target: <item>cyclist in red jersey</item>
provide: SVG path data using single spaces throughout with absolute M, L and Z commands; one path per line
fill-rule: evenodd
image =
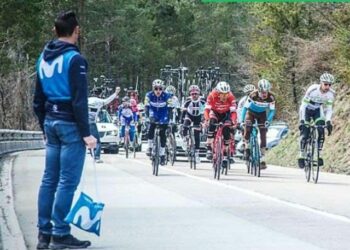
M 214 133 L 216 129 L 216 124 L 221 122 L 232 125 L 237 125 L 236 101 L 234 96 L 230 90 L 230 85 L 226 82 L 222 81 L 217 84 L 215 89 L 208 95 L 207 100 L 207 104 L 204 113 L 204 117 L 208 125 L 207 148 L 207 159 L 211 160 L 213 156 L 212 151 L 212 146 L 214 139 Z M 230 140 L 230 127 L 225 127 L 223 131 L 224 140 L 224 144 L 226 149 L 224 153 L 225 158 L 224 163 L 224 167 L 227 166 L 227 156 L 228 148 Z

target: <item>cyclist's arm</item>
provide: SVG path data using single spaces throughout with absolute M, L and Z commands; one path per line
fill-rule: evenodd
M 237 117 L 236 108 L 237 108 L 235 99 L 233 95 L 230 95 L 230 100 L 229 98 L 230 106 L 230 117 L 231 121 L 235 124 L 237 123 Z
M 271 98 L 273 98 L 273 100 L 269 105 L 269 113 L 267 119 L 268 122 L 271 122 L 272 121 L 275 114 L 276 109 L 275 108 L 275 103 L 273 95 Z
M 332 99 L 330 100 L 329 100 L 325 103 L 324 108 L 325 117 L 326 121 L 331 121 L 332 116 L 333 112 L 333 107 L 332 109 L 333 103 L 333 99 Z
M 149 113 L 150 103 L 148 95 L 146 94 L 145 100 L 144 104 L 145 102 L 145 107 L 144 105 L 145 111 L 145 115 L 148 119 L 149 117 Z
M 212 95 L 210 94 L 207 99 L 207 103 L 204 110 L 204 118 L 207 122 L 208 121 L 210 117 L 209 116 L 210 110 L 212 109 L 213 99 Z

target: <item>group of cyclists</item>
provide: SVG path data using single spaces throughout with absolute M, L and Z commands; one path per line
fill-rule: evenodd
M 190 126 L 204 127 L 206 129 L 200 129 L 194 130 L 195 148 L 195 155 L 196 163 L 200 163 L 199 151 L 200 147 L 200 133 L 206 130 L 207 139 L 206 143 L 207 147 L 206 158 L 211 161 L 213 157 L 213 144 L 215 132 L 218 124 L 222 123 L 226 125 L 223 131 L 223 135 L 225 148 L 224 152 L 223 167 L 225 168 L 230 160 L 229 147 L 230 142 L 232 142 L 235 129 L 243 127 L 246 148 L 245 157 L 249 157 L 249 151 L 248 142 L 250 134 L 250 126 L 254 119 L 258 119 L 260 123 L 265 125 L 260 130 L 262 141 L 261 145 L 263 154 L 265 153 L 266 141 L 266 129 L 272 120 L 275 112 L 275 100 L 274 95 L 270 92 L 271 88 L 271 83 L 267 80 L 263 79 L 258 82 L 258 87 L 256 90 L 253 84 L 245 88 L 246 96 L 241 99 L 247 99 L 237 111 L 237 103 L 234 95 L 231 90 L 230 86 L 227 82 L 223 81 L 218 82 L 215 88 L 209 94 L 206 100 L 201 97 L 201 89 L 196 85 L 191 85 L 188 90 L 189 96 L 180 109 L 181 110 L 178 121 L 180 122 L 181 131 L 184 146 L 188 140 L 188 131 Z M 161 165 L 165 165 L 166 130 L 169 124 L 175 121 L 171 116 L 178 114 L 177 110 L 180 105 L 174 103 L 174 99 L 178 102 L 174 92 L 175 88 L 171 86 L 165 87 L 163 80 L 157 79 L 152 82 L 152 90 L 146 94 L 145 103 L 145 113 L 147 118 L 150 123 L 148 134 L 148 144 L 147 155 L 151 156 L 152 152 L 155 126 L 158 124 L 160 128 L 160 149 Z M 237 112 L 242 115 L 238 120 Z M 262 164 L 265 165 L 264 158 L 262 158 Z
M 201 94 L 202 91 L 198 85 L 191 85 L 188 90 L 189 95 L 183 104 L 181 105 L 176 95 L 177 89 L 170 85 L 166 86 L 163 80 L 157 79 L 152 82 L 152 90 L 146 94 L 144 103 L 138 103 L 138 98 L 135 91 L 124 97 L 118 108 L 117 116 L 120 122 L 120 138 L 124 138 L 125 126 L 130 126 L 130 138 L 132 142 L 135 132 L 135 126 L 139 124 L 141 111 L 145 114 L 144 120 L 148 123 L 148 147 L 146 152 L 147 156 L 152 156 L 154 133 L 157 125 L 160 130 L 160 147 L 159 152 L 161 165 L 166 164 L 166 131 L 169 126 L 173 126 L 176 130 L 179 126 L 184 148 L 188 143 L 188 133 L 190 126 L 200 127 L 194 131 L 195 151 L 196 164 L 201 162 L 199 154 L 201 133 L 206 133 L 207 141 L 206 159 L 213 160 L 213 143 L 218 124 L 225 124 L 223 129 L 224 155 L 222 165 L 225 169 L 231 159 L 229 146 L 233 139 L 236 129 L 240 129 L 243 133 L 244 145 L 244 158 L 248 159 L 250 154 L 249 141 L 252 125 L 256 120 L 259 125 L 260 141 L 260 165 L 262 170 L 266 168 L 265 156 L 266 148 L 266 134 L 276 112 L 276 97 L 271 91 L 271 83 L 265 79 L 258 80 L 257 86 L 250 84 L 243 87 L 244 95 L 238 102 L 228 83 L 224 81 L 218 82 L 216 86 L 209 94 L 205 100 Z M 334 76 L 328 73 L 320 75 L 320 83 L 314 84 L 307 90 L 300 107 L 300 153 L 298 161 L 299 168 L 304 168 L 305 152 L 305 146 L 309 133 L 309 125 L 312 119 L 318 125 L 325 125 L 318 127 L 318 148 L 322 150 L 324 139 L 324 126 L 328 131 L 329 136 L 333 128 L 331 121 L 332 115 L 332 106 L 334 101 L 335 93 L 331 86 L 334 82 Z M 320 156 L 320 165 L 324 164 Z M 117 89 L 114 97 L 118 94 Z

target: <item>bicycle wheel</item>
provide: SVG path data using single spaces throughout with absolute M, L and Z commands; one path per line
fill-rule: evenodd
M 137 132 L 134 137 L 132 145 L 133 147 L 133 157 L 136 158 L 136 157 L 137 146 L 138 148 L 137 143 L 138 138 L 137 137 Z
M 153 175 L 158 176 L 159 165 L 160 161 L 159 151 L 160 139 L 158 135 L 156 135 L 156 139 L 155 140 L 152 154 L 153 154 L 152 160 L 153 174 Z
M 316 140 L 315 138 L 315 143 L 313 143 L 313 156 L 312 173 L 312 178 L 315 184 L 317 183 L 319 175 L 319 171 L 320 167 L 319 162 L 319 156 L 318 143 L 316 142 L 317 138 Z
M 222 161 L 222 139 L 220 138 L 218 138 L 215 150 L 216 158 L 216 179 L 219 180 L 220 178 L 221 167 Z
M 307 142 L 306 147 L 305 145 L 305 149 L 307 153 L 307 155 L 305 161 L 304 172 L 305 170 L 305 176 L 308 183 L 310 181 L 311 173 L 312 156 L 312 153 L 310 147 L 311 147 L 310 142 Z

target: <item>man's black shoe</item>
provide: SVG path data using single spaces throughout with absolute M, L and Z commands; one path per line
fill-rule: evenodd
M 159 158 L 161 158 L 160 165 L 164 166 L 166 163 L 165 155 L 163 155 Z
M 51 241 L 51 235 L 47 234 L 42 234 L 44 233 L 39 232 L 38 237 L 37 249 L 49 249 L 50 239 Z
M 305 166 L 305 159 L 301 158 L 298 159 L 298 164 L 299 168 L 303 169 Z
M 92 242 L 88 241 L 83 241 L 79 240 L 71 235 L 70 233 L 69 235 L 61 236 L 52 236 L 52 241 L 50 245 L 50 249 L 73 249 L 86 248 L 90 246 Z

